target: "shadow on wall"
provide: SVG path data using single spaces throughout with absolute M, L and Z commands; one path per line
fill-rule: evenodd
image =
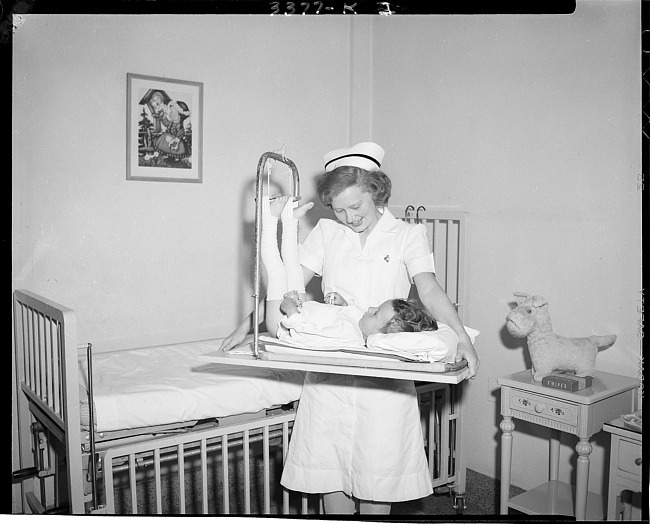
M 529 353 L 527 350 L 526 338 L 514 338 L 509 332 L 505 323 L 506 314 L 504 317 L 504 324 L 500 331 L 500 338 L 502 343 L 507 349 L 514 350 L 522 348 L 524 350 L 523 354 L 525 363 L 525 369 L 529 369 L 532 368 L 532 361 Z M 516 302 L 509 302 L 508 305 L 513 309 L 518 306 Z

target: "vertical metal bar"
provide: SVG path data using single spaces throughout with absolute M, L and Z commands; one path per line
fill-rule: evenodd
M 33 322 L 33 318 L 34 312 L 32 308 L 28 308 L 28 362 L 29 366 L 28 370 L 29 372 L 26 378 L 26 382 L 30 389 L 34 388 L 33 387 L 33 377 L 34 373 L 33 354 L 34 339 Z
M 186 514 L 185 488 L 184 455 L 184 445 L 181 441 L 177 447 L 178 462 L 179 478 L 179 488 L 180 510 L 180 514 Z
M 270 474 L 269 445 L 269 429 L 268 425 L 264 425 L 263 432 L 263 466 L 264 488 L 264 513 L 268 515 L 270 512 Z
M 49 465 L 47 459 L 47 451 L 49 447 L 43 432 L 38 431 L 34 431 L 34 439 L 35 451 L 38 459 L 37 462 L 37 469 L 40 471 L 46 471 Z M 43 507 L 47 509 L 46 484 L 47 479 L 42 477 L 43 478 L 38 478 L 38 482 L 40 489 L 41 496 L 40 501 Z
M 89 418 L 90 455 L 89 462 L 89 470 L 92 492 L 92 508 L 97 509 L 97 481 L 96 466 L 95 425 L 94 402 L 93 380 L 92 363 L 92 345 L 88 342 L 87 347 L 88 388 Z
M 429 435 L 428 445 L 429 459 L 429 468 L 433 479 L 437 479 L 439 476 L 439 469 L 436 463 L 439 456 L 439 450 L 437 447 L 438 444 L 435 437 L 436 433 L 436 415 L 435 390 L 431 390 L 431 402 L 428 414 L 428 421 L 429 425 L 428 429 Z
M 459 304 L 457 308 L 457 313 L 460 306 L 464 301 L 461 296 L 461 255 L 461 235 L 465 232 L 462 229 L 462 224 L 460 220 L 458 220 L 458 229 L 456 247 L 456 255 L 457 253 L 456 262 L 456 297 L 457 297 L 455 302 Z
M 162 504 L 161 481 L 160 454 L 160 450 L 157 446 L 154 450 L 154 468 L 156 503 L 156 514 L 162 514 Z
M 436 478 L 439 479 L 443 477 L 441 464 L 447 452 L 441 441 L 442 430 L 441 425 L 442 423 L 440 413 L 445 409 L 444 404 L 444 400 L 437 393 L 438 389 L 434 394 L 434 439 L 437 453 L 436 454 L 435 471 L 436 469 Z M 439 410 L 437 399 L 441 400 Z
M 249 437 L 249 430 L 245 429 L 243 433 L 243 442 L 244 464 L 244 501 L 245 509 L 244 507 L 245 514 L 250 514 L 251 510 L 250 503 L 250 460 Z
M 451 233 L 449 226 L 452 220 L 445 220 L 447 233 L 445 236 L 445 291 L 449 290 L 449 236 Z
M 308 514 L 308 498 L 307 494 L 303 493 L 301 495 L 301 514 L 306 515 Z
M 35 348 L 36 344 L 35 337 L 35 312 L 31 307 L 30 309 L 29 322 L 30 326 L 29 341 L 29 361 L 30 365 L 29 384 L 29 388 L 33 391 L 35 388 Z
M 461 409 L 461 395 L 463 384 L 462 382 L 450 388 L 450 390 L 453 394 L 453 401 L 449 402 L 455 411 L 455 438 L 456 462 L 455 467 L 456 479 L 456 483 L 458 487 L 458 493 L 464 494 L 466 486 L 466 478 L 465 457 L 463 452 L 462 439 L 462 435 L 463 425 Z
M 40 399 L 40 313 L 35 311 L 34 318 L 34 346 L 33 351 L 34 369 L 33 390 Z
M 203 514 L 208 514 L 208 490 L 207 467 L 207 458 L 206 439 L 202 438 L 200 442 L 201 456 L 201 466 L 202 488 L 202 508 Z
M 230 512 L 229 499 L 229 460 L 228 437 L 227 433 L 222 436 L 222 465 L 223 469 L 222 473 L 223 477 L 223 509 L 222 513 L 227 514 Z
M 43 395 L 43 380 L 44 376 L 43 365 L 43 352 L 42 329 L 44 325 L 44 315 L 40 313 L 37 316 L 37 335 L 36 360 L 37 364 L 36 383 L 36 391 L 39 398 L 42 399 Z
M 282 460 L 284 465 L 287 456 L 289 436 L 289 432 L 288 421 L 284 421 L 282 425 Z M 286 488 L 282 487 L 283 495 L 283 514 L 288 515 L 289 513 L 289 492 Z
M 61 356 L 61 350 L 59 334 L 59 330 L 60 330 L 58 322 L 54 326 L 54 331 L 52 335 L 53 343 L 53 351 L 52 368 L 54 403 L 54 410 L 57 415 L 61 416 L 62 406 L 62 392 L 60 368 Z
M 29 366 L 28 361 L 28 337 L 24 335 L 28 332 L 28 322 L 26 312 L 26 308 L 23 304 L 19 303 L 18 308 L 20 312 L 20 326 L 21 324 L 20 334 L 22 349 L 22 373 L 17 378 L 17 383 L 26 382 L 26 375 L 27 375 Z
M 18 440 L 17 444 L 19 456 L 19 466 L 21 469 L 27 467 L 25 461 L 30 450 L 28 445 L 31 435 L 29 428 L 29 413 L 26 400 L 21 390 L 21 382 L 23 382 L 26 368 L 25 331 L 25 322 L 24 305 L 19 301 L 17 296 L 14 293 L 14 302 L 13 306 L 14 318 L 15 349 L 16 378 L 15 391 L 17 406 L 18 428 Z M 21 483 L 21 494 L 19 502 L 19 511 L 25 512 L 24 502 L 25 490 L 24 483 Z
M 137 486 L 136 481 L 136 469 L 135 454 L 130 452 L 129 457 L 129 482 L 131 498 L 131 503 L 132 507 L 131 509 L 133 515 L 138 513 Z M 106 489 L 111 491 L 111 494 L 113 491 L 113 486 L 107 486 Z M 106 468 L 106 462 L 105 465 Z
M 441 458 L 441 476 L 448 477 L 449 473 L 448 466 L 445 470 L 444 476 L 442 467 L 447 464 L 451 455 L 451 444 L 449 440 L 449 429 L 450 425 L 449 408 L 450 403 L 449 386 L 445 385 L 444 389 L 441 389 L 442 395 L 442 414 L 440 423 L 441 429 L 441 442 L 440 446 L 441 452 L 440 454 Z M 442 452 L 442 451 L 444 451 L 444 457 Z
M 51 366 L 52 360 L 52 329 L 53 319 L 49 317 L 46 317 L 47 321 L 44 331 L 45 366 L 44 367 L 46 386 L 45 392 L 46 402 L 49 408 L 53 408 L 53 397 L 54 397 L 52 385 L 52 370 Z
M 261 248 L 262 193 L 263 179 L 263 168 L 266 160 L 262 161 L 265 157 L 263 156 L 259 162 L 257 175 L 255 204 L 256 202 L 255 223 L 254 264 L 254 286 L 253 297 L 254 301 L 253 320 L 253 330 L 254 334 L 253 347 L 255 357 L 258 357 L 259 332 L 260 316 L 260 306 L 259 302 L 260 296 L 260 270 Z
M 67 417 L 66 400 L 64 393 L 65 375 L 65 347 L 63 343 L 62 328 L 60 324 L 57 327 L 57 335 L 58 345 L 61 350 L 60 355 L 60 359 L 58 365 L 59 382 L 60 388 L 59 397 L 61 401 L 61 407 L 60 414 L 64 421 Z
M 103 463 L 104 467 L 104 492 L 107 512 L 111 513 L 115 513 L 115 504 L 113 484 L 113 463 L 112 458 L 108 458 L 104 457 Z M 134 476 L 135 478 L 135 467 L 133 464 L 131 455 L 129 458 L 129 462 L 132 467 L 130 471 L 130 482 L 135 483 Z M 131 495 L 132 493 L 132 507 L 137 509 L 137 501 L 135 495 L 135 487 L 132 485 Z M 131 510 L 135 513 L 137 510 Z

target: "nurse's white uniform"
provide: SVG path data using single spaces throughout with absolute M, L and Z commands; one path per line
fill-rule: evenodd
M 281 481 L 288 489 L 310 493 L 344 492 L 359 499 L 386 502 L 396 502 L 421 498 L 432 493 L 432 485 L 425 454 L 414 381 L 308 372 L 306 376 Z M 323 277 L 322 288 L 324 294 L 333 291 L 340 293 L 349 303 L 365 308 L 379 305 L 387 299 L 408 297 L 413 276 L 421 272 L 434 272 L 433 256 L 429 249 L 424 226 L 408 224 L 396 218 L 386 209 L 361 248 L 359 235 L 346 226 L 332 220 L 321 219 L 300 248 L 300 263 Z

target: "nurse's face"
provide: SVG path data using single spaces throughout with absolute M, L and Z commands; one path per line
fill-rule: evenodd
M 378 307 L 370 307 L 363 315 L 358 323 L 359 327 L 365 336 L 380 333 L 382 328 L 394 317 L 395 313 L 391 300 L 387 300 Z
M 368 234 L 374 227 L 381 216 L 374 202 L 372 194 L 367 192 L 362 192 L 357 185 L 349 187 L 339 194 L 332 198 L 331 206 L 337 219 L 357 233 L 363 233 Z

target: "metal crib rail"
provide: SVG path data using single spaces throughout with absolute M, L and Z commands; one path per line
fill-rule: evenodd
M 117 473 L 127 472 L 131 506 L 131 511 L 136 515 L 139 511 L 139 499 L 137 491 L 137 469 L 143 467 L 153 467 L 155 499 L 155 506 L 152 513 L 163 514 L 162 485 L 163 472 L 175 469 L 179 488 L 178 499 L 180 514 L 186 514 L 185 485 L 187 480 L 186 461 L 193 457 L 198 457 L 201 482 L 197 488 L 201 506 L 200 513 L 207 514 L 211 512 L 208 484 L 208 454 L 219 450 L 222 463 L 222 486 L 230 486 L 229 450 L 242 449 L 244 475 L 243 482 L 244 514 L 251 514 L 251 443 L 262 443 L 263 485 L 263 514 L 271 514 L 270 449 L 273 441 L 281 440 L 283 461 L 286 455 L 291 426 L 295 416 L 293 412 L 226 427 L 208 429 L 191 433 L 119 446 L 100 453 L 104 479 L 105 513 L 116 513 L 116 502 L 114 488 Z M 223 489 L 220 512 L 226 514 L 232 510 L 229 489 Z M 283 490 L 282 510 L 285 515 L 290 512 L 288 491 Z M 307 498 L 303 495 L 302 512 L 307 513 Z M 164 468 L 166 462 L 170 467 Z
M 64 473 L 55 469 L 50 474 L 55 475 L 54 506 L 68 503 L 71 513 L 84 513 L 84 493 L 79 420 L 77 374 L 76 318 L 72 310 L 25 290 L 15 290 L 14 295 L 14 338 L 16 362 L 16 374 L 20 467 L 24 469 L 33 463 L 31 444 L 31 421 L 33 416 L 47 432 L 65 447 L 66 459 L 64 463 L 57 462 L 58 467 L 67 469 Z M 25 500 L 29 503 L 37 486 L 44 479 L 34 480 L 33 486 L 24 485 Z M 67 493 L 63 493 L 62 479 L 67 479 Z M 46 472 L 40 472 L 38 477 L 45 476 Z M 40 504 L 47 510 L 43 499 Z

